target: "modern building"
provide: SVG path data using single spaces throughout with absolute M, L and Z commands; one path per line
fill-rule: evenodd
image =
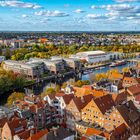
M 115 59 L 118 59 L 122 56 L 124 55 L 120 53 L 115 52 L 117 53 L 107 53 L 103 51 L 97 50 L 99 51 L 92 51 L 80 52 L 75 55 L 72 55 L 71 58 L 75 58 L 86 61 L 86 62 L 91 63 L 98 63 L 107 61 Z
M 40 62 L 33 62 L 35 63 L 25 62 L 27 63 L 15 61 L 9 60 L 8 60 L 4 61 L 4 63 L 3 68 L 8 71 L 10 71 L 10 70 L 14 72 L 15 73 L 24 75 L 30 78 L 36 78 L 40 76 L 40 75 L 44 73 L 44 64 Z

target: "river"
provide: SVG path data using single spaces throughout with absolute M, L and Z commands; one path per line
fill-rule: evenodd
M 91 74 L 104 73 L 105 73 L 110 70 L 113 69 L 118 69 L 119 71 L 120 72 L 121 72 L 123 68 L 132 67 L 136 65 L 136 63 L 134 62 L 128 62 L 124 65 L 123 65 L 115 67 L 105 66 L 104 68 L 96 70 L 93 70 L 92 73 L 88 74 L 82 76 L 82 80 L 87 80 L 91 79 L 89 78 Z
M 49 81 L 46 81 L 39 83 L 35 85 L 31 86 L 27 88 L 25 88 L 25 93 L 32 93 L 36 95 L 41 94 L 44 90 L 45 92 L 46 88 L 51 87 L 55 87 L 57 83 L 54 82 L 56 81 L 47 82 Z M 91 73 L 84 75 L 83 74 L 81 79 L 84 80 L 90 80 L 89 76 L 90 78 L 90 74 L 91 75 L 99 73 L 105 73 L 109 70 L 113 69 L 117 69 L 116 68 L 121 72 L 123 68 L 125 68 L 135 66 L 136 63 L 132 62 L 129 62 L 124 65 L 111 68 L 112 67 L 106 66 L 104 68 L 96 70 L 93 70 Z M 64 82 L 68 82 L 69 84 L 75 81 L 76 79 L 74 77 L 70 77 L 72 78 L 67 79 L 66 78 Z

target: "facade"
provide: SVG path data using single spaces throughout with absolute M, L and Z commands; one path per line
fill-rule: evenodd
M 124 77 L 123 80 L 123 87 L 127 87 L 135 85 L 140 84 L 140 78 L 128 77 Z
M 51 72 L 55 74 L 61 73 L 64 72 L 64 61 L 63 63 L 62 59 L 56 59 L 58 60 L 52 59 L 54 60 L 48 59 L 44 59 L 36 58 L 32 58 L 28 61 L 32 63 L 33 62 L 37 62 L 35 63 L 40 62 L 42 62 L 44 65 L 45 71 Z
M 17 112 L 18 116 L 22 117 L 20 118 L 25 118 L 39 130 L 50 126 L 54 124 L 57 124 L 57 120 L 58 116 L 56 110 L 52 107 L 49 106 L 47 102 L 42 100 L 38 97 L 33 95 L 29 96 L 26 96 L 24 99 L 24 101 L 18 100 L 14 103 L 16 108 L 15 111 Z
M 65 66 L 74 70 L 78 72 L 79 71 L 81 71 L 82 67 L 82 66 L 81 62 L 77 59 L 69 58 L 64 58 Z
M 106 95 L 92 100 L 82 109 L 82 119 L 83 121 L 88 122 L 92 124 L 95 124 L 93 123 L 97 124 L 102 127 L 104 126 L 104 118 L 105 112 L 109 110 L 115 105 L 113 100 L 112 99 L 110 95 Z
M 74 99 L 74 95 L 72 94 L 57 93 L 56 94 L 48 95 L 45 97 L 44 96 L 44 100 L 48 102 L 50 106 L 54 107 L 56 109 L 57 113 L 57 114 L 61 117 L 56 120 L 60 123 L 67 121 L 66 120 L 66 107 L 72 99 L 73 97 Z
M 45 64 L 47 69 L 51 72 L 56 73 L 54 74 L 63 73 L 65 69 L 64 64 L 64 62 L 60 60 L 48 60 L 44 61 Z
M 110 60 L 110 56 L 106 53 L 102 51 L 88 51 L 86 52 L 80 52 L 75 55 L 75 57 L 81 60 L 85 60 L 89 63 L 95 63 L 102 62 Z
M 136 84 L 138 85 L 133 85 L 127 88 L 128 98 L 128 100 L 130 100 L 134 101 L 136 96 L 138 96 L 140 93 L 140 84 Z
M 27 140 L 74 140 L 74 133 L 73 133 L 66 129 L 62 127 L 58 128 L 52 128 L 49 133 L 48 130 L 44 130 L 37 133 L 28 138 Z
M 47 59 L 31 58 L 30 61 L 33 62 L 43 62 L 45 66 L 45 70 L 48 71 L 49 71 L 56 74 L 60 73 L 64 73 L 66 69 L 68 69 L 76 71 L 80 71 L 82 67 L 81 62 L 79 60 L 70 58 L 53 57 L 52 57 L 51 59 Z
M 74 97 L 66 107 L 66 122 L 67 128 L 68 128 L 74 131 L 76 130 L 76 122 L 81 120 L 82 118 L 82 112 L 81 112 L 84 107 L 92 100 L 93 96 L 90 94 L 88 95 L 86 95 L 82 97 Z
M 20 135 L 26 132 L 27 131 L 29 131 L 29 135 L 32 131 L 33 134 L 37 132 L 36 131 L 34 127 L 32 126 L 28 126 L 28 125 L 25 119 L 19 118 L 15 116 L 14 116 L 9 119 L 8 120 L 4 125 L 2 129 L 1 138 L 3 140 L 19 140 L 14 138 L 16 135 Z
M 110 133 L 111 132 L 116 128 L 122 125 L 123 124 L 125 124 L 128 129 L 137 136 L 140 132 L 140 125 L 139 127 L 140 119 L 140 115 L 137 109 L 134 105 L 132 101 L 130 101 L 120 104 L 116 106 L 114 104 L 108 97 L 108 101 L 104 96 L 104 99 L 95 99 L 93 102 L 93 100 L 83 109 L 82 110 L 82 120 L 85 122 L 89 123 L 90 125 L 93 124 L 98 125 L 102 128 L 104 128 L 106 132 Z M 84 131 L 81 129 L 79 129 L 79 132 L 81 133 Z M 98 101 L 95 101 L 96 100 Z M 130 136 L 130 133 L 129 134 Z
M 72 55 L 71 58 L 76 58 L 82 60 L 84 60 L 89 63 L 98 63 L 108 61 L 114 59 L 120 59 L 118 58 L 124 54 L 116 53 L 107 53 L 103 51 L 97 50 L 99 51 L 92 51 L 80 52 L 75 55 Z
M 3 68 L 8 71 L 12 70 L 14 73 L 21 74 L 31 78 L 36 78 L 40 76 L 40 75 L 44 73 L 44 66 L 43 64 L 38 62 L 39 63 L 21 63 L 17 61 L 8 60 L 4 61 L 4 63 Z

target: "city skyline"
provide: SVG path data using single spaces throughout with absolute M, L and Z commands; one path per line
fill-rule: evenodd
M 76 0 L 78 1 L 70 0 L 62 0 L 58 2 L 57 0 L 28 0 L 0 0 L 0 31 L 140 31 L 140 26 L 139 28 L 140 20 L 140 0 L 96 0 L 98 1 L 90 0 Z

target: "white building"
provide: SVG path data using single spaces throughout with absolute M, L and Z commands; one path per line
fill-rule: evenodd
M 85 60 L 89 63 L 93 63 L 105 61 L 110 60 L 110 58 L 108 54 L 102 51 L 88 51 L 84 52 L 80 52 L 75 55 L 71 56 L 73 59 L 74 57 L 81 60 Z
M 72 55 L 71 58 L 76 58 L 81 60 L 85 60 L 89 63 L 96 63 L 101 62 L 108 61 L 115 58 L 116 59 L 118 59 L 118 56 L 122 55 L 121 54 L 116 52 L 114 53 L 107 53 L 103 51 L 97 50 L 99 51 L 92 51 L 80 52 L 75 55 Z
M 61 119 L 57 121 L 60 123 L 62 121 L 66 120 L 65 119 L 65 115 L 67 114 L 65 114 L 66 112 L 65 111 L 66 107 L 72 99 L 74 96 L 73 94 L 67 94 L 61 93 L 58 93 L 54 94 L 50 94 L 44 97 L 44 100 L 47 101 L 49 105 L 55 108 L 56 108 L 58 114 L 61 115 L 64 119 L 64 120 Z

